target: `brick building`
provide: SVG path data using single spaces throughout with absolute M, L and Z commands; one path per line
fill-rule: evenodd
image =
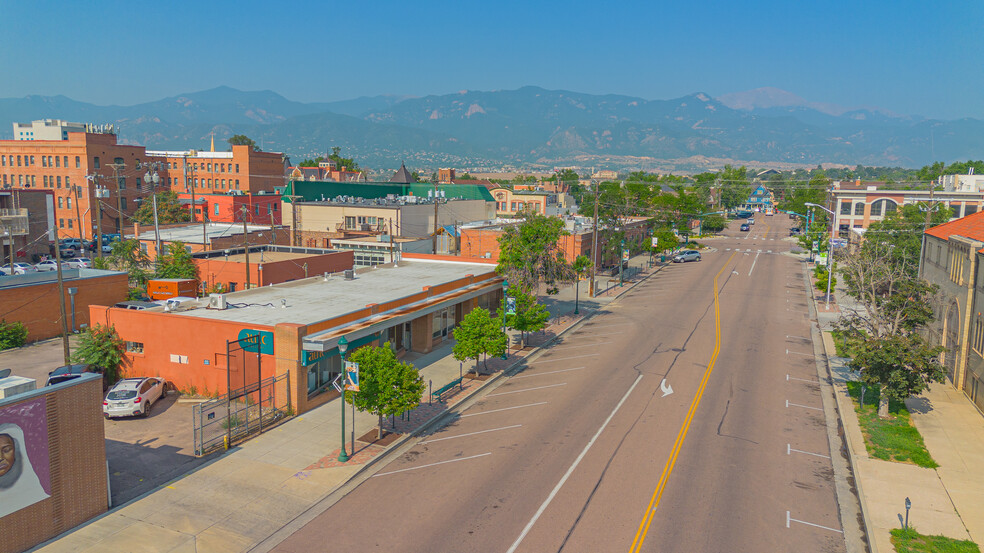
M 22 275 L 5 276 L 0 281 L 0 311 L 7 322 L 17 321 L 25 324 L 28 330 L 28 341 L 42 340 L 61 335 L 62 330 L 56 276 L 55 272 L 41 272 Z M 110 305 L 126 300 L 129 289 L 127 273 L 94 269 L 65 269 L 63 273 L 66 312 L 68 319 L 68 328 L 77 330 L 90 323 L 88 305 Z
M 195 221 L 201 221 L 204 215 L 206 221 L 232 223 L 246 221 L 253 224 L 278 226 L 282 224 L 281 207 L 281 196 L 276 194 L 195 194 L 194 199 L 190 193 L 179 193 L 177 195 L 181 203 L 190 207 L 192 201 L 195 201 Z
M 24 551 L 75 527 L 105 512 L 108 507 L 108 480 L 104 425 L 101 411 L 102 379 L 93 373 L 67 382 L 29 390 L 0 399 L 0 435 L 13 442 L 17 453 L 14 463 L 21 463 L 19 475 L 12 488 L 5 489 L 0 506 L 0 553 L 15 553 Z
M 264 245 L 249 247 L 249 263 L 247 263 L 245 247 L 201 252 L 193 255 L 193 260 L 198 268 L 199 277 L 209 291 L 219 287 L 230 292 L 246 289 L 247 273 L 252 287 L 264 286 L 302 279 L 317 275 L 337 273 L 353 268 L 354 252 L 321 249 L 293 247 L 281 245 Z
M 178 223 L 167 225 L 159 225 L 159 232 L 155 232 L 154 226 L 134 224 L 134 238 L 139 241 L 141 248 L 152 260 L 156 258 L 158 239 L 163 248 L 175 242 L 181 242 L 189 253 L 217 250 L 253 245 L 276 244 L 285 245 L 289 244 L 290 234 L 288 230 L 283 228 L 258 225 L 230 223 Z
M 162 183 L 176 193 L 191 192 L 198 194 L 231 193 L 256 194 L 262 192 L 271 193 L 284 186 L 285 157 L 282 153 L 256 151 L 248 145 L 232 145 L 231 151 L 225 152 L 191 150 L 183 151 L 148 151 L 147 155 L 162 163 L 158 170 Z
M 49 190 L 5 190 L 0 192 L 0 234 L 3 246 L 1 264 L 20 262 L 36 263 L 40 260 L 40 256 L 52 254 L 49 238 L 50 223 L 49 214 L 53 215 L 54 205 L 54 194 Z

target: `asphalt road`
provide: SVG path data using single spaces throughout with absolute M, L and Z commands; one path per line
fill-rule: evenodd
M 718 251 L 704 253 L 702 262 L 672 265 L 645 281 L 571 334 L 523 371 L 489 392 L 454 421 L 383 466 L 348 495 L 277 546 L 276 551 L 348 550 L 369 551 L 844 551 L 812 345 L 800 262 L 788 255 L 788 218 L 760 216 L 752 231 L 708 242 Z

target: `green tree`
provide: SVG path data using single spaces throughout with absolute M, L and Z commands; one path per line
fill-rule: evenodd
M 9 322 L 3 319 L 0 323 L 0 350 L 4 350 L 23 346 L 26 342 L 28 331 L 27 327 L 19 321 Z
M 657 239 L 657 246 L 652 250 L 660 252 L 674 249 L 679 243 L 679 237 L 669 228 L 664 227 L 654 232 L 653 237 Z
M 865 233 L 865 247 L 872 249 L 878 244 L 890 246 L 879 250 L 889 257 L 893 267 L 904 267 L 910 277 L 916 278 L 922 245 L 922 232 L 926 227 L 926 204 L 910 204 L 901 206 L 898 210 L 887 215 L 883 220 L 872 223 Z M 943 204 L 937 204 L 930 215 L 929 226 L 935 226 L 949 221 L 953 212 Z
M 165 224 L 185 222 L 190 221 L 190 214 L 189 209 L 181 205 L 176 193 L 172 191 L 166 191 L 156 194 L 157 202 L 158 224 Z M 154 212 L 153 201 L 150 197 L 143 201 L 138 209 L 133 216 L 134 221 L 144 224 L 154 224 Z
M 104 377 L 109 385 L 114 383 L 120 378 L 120 370 L 125 359 L 124 355 L 125 343 L 119 336 L 114 326 L 105 326 L 97 323 L 92 327 L 88 328 L 81 333 L 76 350 L 71 356 L 72 362 L 90 364 L 100 367 L 104 370 Z
M 417 370 L 412 364 L 402 362 L 397 359 L 389 342 L 380 347 L 372 346 L 361 347 L 349 356 L 349 360 L 359 364 L 359 392 L 346 392 L 346 401 L 360 410 L 378 415 L 378 437 L 382 439 L 383 425 L 383 417 L 391 415 L 400 415 L 417 407 L 420 403 L 425 387 L 424 381 Z
M 545 328 L 550 315 L 546 308 L 538 302 L 536 296 L 510 287 L 510 295 L 515 298 L 516 308 L 515 314 L 505 316 L 506 326 L 521 332 L 521 345 L 525 346 L 527 334 L 539 331 Z M 499 318 L 502 318 L 501 309 Z
M 344 166 L 348 172 L 349 171 L 357 172 L 361 170 L 359 164 L 351 158 L 342 157 L 340 153 L 341 147 L 336 146 L 332 148 L 332 153 L 328 155 L 328 159 L 333 162 L 338 170 L 341 170 Z
M 193 261 L 191 254 L 187 251 L 183 242 L 177 241 L 167 246 L 166 250 L 158 255 L 157 262 L 156 278 L 167 278 L 198 279 L 198 270 L 197 266 Z
M 945 349 L 941 346 L 930 346 L 918 333 L 886 336 L 856 341 L 850 345 L 854 356 L 849 363 L 850 369 L 859 373 L 860 379 L 864 385 L 881 389 L 885 398 L 880 401 L 879 416 L 887 416 L 889 398 L 901 401 L 920 393 L 927 389 L 930 382 L 944 383 L 945 372 L 938 360 L 939 356 Z
M 318 156 L 314 159 L 306 159 L 302 161 L 297 165 L 300 167 L 318 167 L 321 162 L 325 161 L 324 156 Z
M 131 293 L 141 297 L 146 289 L 146 282 L 151 275 L 150 266 L 150 261 L 146 253 L 141 249 L 139 241 L 135 239 L 113 241 L 111 251 L 105 258 L 104 267 L 128 273 Z
M 245 135 L 241 134 L 236 134 L 238 135 L 234 135 L 227 140 L 230 145 L 246 145 L 251 147 L 255 151 L 260 151 L 259 146 L 252 139 Z
M 493 318 L 490 312 L 486 309 L 480 307 L 471 310 L 452 333 L 456 342 L 452 350 L 454 357 L 460 361 L 476 359 L 475 373 L 480 373 L 478 366 L 479 358 L 485 356 L 486 368 L 488 355 L 497 356 L 502 355 L 505 351 L 507 343 L 507 338 L 500 325 L 500 320 Z
M 709 215 L 703 218 L 701 224 L 702 232 L 709 232 L 716 233 L 724 230 L 727 226 L 727 221 L 723 216 L 714 214 L 716 215 Z
M 746 174 L 746 167 L 734 168 L 730 165 L 725 165 L 720 175 L 721 194 L 720 199 L 721 205 L 726 209 L 730 210 L 746 202 L 751 194 L 752 188 Z
M 541 282 L 552 284 L 560 282 L 570 282 L 573 278 L 570 266 L 564 258 L 563 250 L 558 246 L 558 240 L 567 234 L 562 219 L 530 213 L 523 223 L 505 228 L 499 239 L 500 251 L 497 272 L 506 277 L 510 284 L 527 293 L 537 293 Z

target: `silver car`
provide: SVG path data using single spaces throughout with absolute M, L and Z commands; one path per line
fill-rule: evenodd
M 146 417 L 149 413 L 153 403 L 166 396 L 166 380 L 149 376 L 148 378 L 132 378 L 124 379 L 116 383 L 108 392 L 103 403 L 103 413 L 105 418 L 128 416 L 142 416 Z
M 674 256 L 672 260 L 674 263 L 678 263 L 692 261 L 701 261 L 701 255 L 699 251 L 695 250 L 682 250 Z

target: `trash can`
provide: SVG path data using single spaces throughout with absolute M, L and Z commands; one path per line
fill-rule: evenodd
M 665 263 L 666 258 L 665 254 L 662 254 L 660 257 L 660 259 L 661 263 Z

